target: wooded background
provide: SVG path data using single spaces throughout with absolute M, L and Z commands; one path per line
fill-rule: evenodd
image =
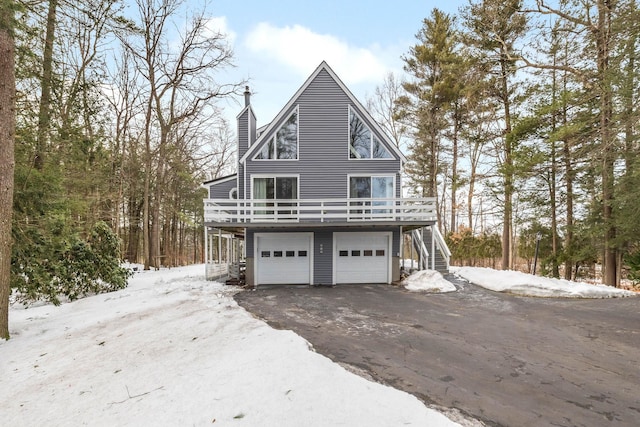
M 410 158 L 406 169 L 413 194 L 438 198 L 438 220 L 458 263 L 486 263 L 503 269 L 524 268 L 533 258 L 538 232 L 543 273 L 573 279 L 585 266 L 608 284 L 618 286 L 623 275 L 637 280 L 640 263 L 640 178 L 636 160 L 639 152 L 640 96 L 638 57 L 639 50 L 640 18 L 636 0 L 562 0 L 556 1 L 487 0 L 473 1 L 453 16 L 435 9 L 424 19 L 415 44 L 404 54 L 405 76 L 389 75 L 369 100 L 369 106 L 399 145 L 406 148 Z
M 406 181 L 413 195 L 437 197 L 440 224 L 458 260 L 498 259 L 498 268 L 517 268 L 517 260 L 530 260 L 537 233 L 541 233 L 541 256 L 545 273 L 573 278 L 581 265 L 601 264 L 605 283 L 617 286 L 623 273 L 640 268 L 639 177 L 635 160 L 638 153 L 639 97 L 637 57 L 640 20 L 636 0 L 562 0 L 551 5 L 543 1 L 473 1 L 454 15 L 428 10 L 418 31 L 415 46 L 407 46 L 404 75 L 388 75 L 367 101 L 372 112 L 409 156 Z M 98 222 L 106 222 L 122 242 L 120 254 L 123 260 L 143 263 L 145 268 L 202 262 L 204 180 L 234 172 L 235 125 L 225 122 L 220 100 L 239 94 L 246 83 L 223 81 L 221 71 L 232 65 L 233 53 L 228 40 L 209 25 L 205 11 L 189 10 L 181 0 L 137 0 L 126 17 L 121 2 L 111 0 L 65 1 L 3 1 L 14 13 L 16 91 L 15 176 L 12 230 L 15 273 L 37 278 L 48 267 L 43 263 L 72 245 L 70 238 L 87 239 Z

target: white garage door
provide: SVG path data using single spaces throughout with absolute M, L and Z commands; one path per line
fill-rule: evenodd
M 391 251 L 391 232 L 354 232 L 352 233 L 334 233 L 334 273 L 335 283 L 389 283 L 391 279 L 390 269 Z
M 256 233 L 255 238 L 255 248 L 256 284 L 312 284 L 312 251 L 312 233 Z

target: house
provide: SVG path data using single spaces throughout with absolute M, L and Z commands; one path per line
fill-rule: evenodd
M 401 272 L 401 253 L 417 254 L 421 268 L 448 270 L 448 250 L 436 227 L 435 199 L 429 198 L 404 198 L 402 187 L 402 173 L 405 157 L 329 66 L 323 61 L 270 123 L 259 128 L 247 88 L 244 108 L 237 117 L 238 129 L 237 173 L 203 183 L 209 190 L 209 198 L 204 200 L 207 277 L 211 279 L 227 276 L 238 277 L 242 266 L 246 266 L 245 277 L 247 285 L 280 284 L 333 285 L 347 283 L 390 283 L 399 279 Z

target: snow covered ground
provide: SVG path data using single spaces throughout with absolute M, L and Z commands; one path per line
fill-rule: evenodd
M 456 291 L 455 286 L 444 278 L 441 273 L 433 270 L 423 270 L 421 271 L 416 271 L 402 281 L 401 284 L 407 289 L 411 291 L 418 291 L 432 293 L 437 293 L 452 292 Z
M 536 276 L 529 274 L 513 271 L 500 271 L 487 268 L 469 267 L 451 267 L 450 271 L 456 275 L 475 284 L 494 291 L 511 293 L 525 296 L 548 297 L 583 298 L 605 298 L 637 296 L 637 293 L 604 285 L 595 285 L 558 279 Z
M 232 300 L 233 288 L 203 280 L 204 265 L 137 273 L 127 289 L 113 293 L 98 295 L 58 306 L 46 305 L 25 309 L 14 306 L 10 312 L 11 340 L 0 342 L 0 424 L 8 426 L 122 426 L 126 425 L 265 426 L 458 426 L 442 414 L 425 407 L 415 396 L 360 378 L 311 350 L 305 340 L 290 331 L 275 330 L 250 315 Z

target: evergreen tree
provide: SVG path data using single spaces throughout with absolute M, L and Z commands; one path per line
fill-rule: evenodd
M 411 152 L 406 170 L 415 189 L 420 197 L 438 197 L 437 185 L 441 167 L 441 156 L 444 134 L 449 125 L 444 114 L 450 108 L 452 95 L 451 88 L 455 86 L 454 69 L 461 62 L 456 52 L 458 42 L 453 18 L 435 8 L 429 18 L 423 20 L 423 27 L 416 36 L 419 42 L 411 48 L 409 54 L 403 58 L 405 62 L 405 69 L 413 79 L 403 84 L 407 95 L 399 98 L 397 102 L 401 117 L 412 131 L 413 141 L 410 147 Z M 437 215 L 441 216 L 440 208 Z
M 474 55 L 485 64 L 488 79 L 492 88 L 491 93 L 501 105 L 502 113 L 499 119 L 503 127 L 503 134 L 500 139 L 501 144 L 499 172 L 502 182 L 503 206 L 502 262 L 502 269 L 513 268 L 512 244 L 513 238 L 513 199 L 515 190 L 514 149 L 514 140 L 511 134 L 514 104 L 515 85 L 514 78 L 516 70 L 513 52 L 527 30 L 527 22 L 524 16 L 519 13 L 522 5 L 522 0 L 485 0 L 477 3 L 471 3 L 464 11 L 464 24 L 467 29 L 466 40 L 475 51 Z

